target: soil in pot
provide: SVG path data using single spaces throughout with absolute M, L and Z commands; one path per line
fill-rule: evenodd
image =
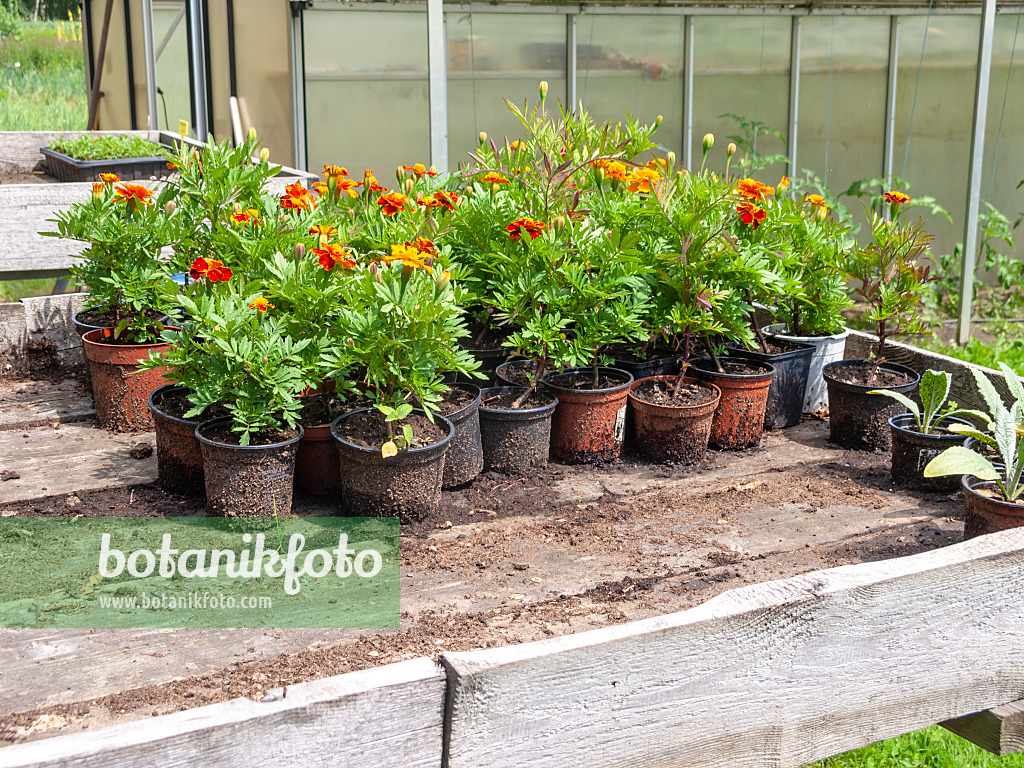
M 295 471 L 295 482 L 301 488 L 312 495 L 323 496 L 337 494 L 340 489 L 340 471 L 337 451 L 330 429 L 331 422 L 343 413 L 371 405 L 371 401 L 363 395 L 349 394 L 346 398 L 329 391 L 308 395 L 302 398 L 302 409 L 299 416 L 304 432 L 297 449 Z
M 615 460 L 620 457 L 624 441 L 628 391 L 634 377 L 627 372 L 612 368 L 598 368 L 596 387 L 592 368 L 576 368 L 544 376 L 543 385 L 558 397 L 558 404 L 552 417 L 551 436 L 551 455 L 567 463 L 589 463 Z
M 436 510 L 439 502 L 445 456 L 454 433 L 454 425 L 443 416 L 436 416 L 433 423 L 418 409 L 396 427 L 407 424 L 413 428 L 414 439 L 412 447 L 399 451 L 397 455 L 383 458 L 380 447 L 388 440 L 383 419 L 375 409 L 363 409 L 344 414 L 334 421 L 331 428 L 336 444 L 340 466 L 346 468 L 340 475 L 340 500 L 343 513 L 362 516 L 398 516 L 404 523 L 422 520 Z
M 103 428 L 117 432 L 149 431 L 154 428 L 153 416 L 148 407 L 148 397 L 155 390 L 168 382 L 165 377 L 166 369 L 157 368 L 141 372 L 137 370 L 138 363 L 148 358 L 150 351 L 166 348 L 167 344 L 130 345 L 114 343 L 110 329 L 95 329 L 83 335 L 83 344 L 93 392 L 93 398 L 99 423 Z
M 964 538 L 968 539 L 981 535 L 1024 526 L 1024 503 L 1012 503 L 1005 501 L 994 481 L 983 481 L 971 476 L 964 475 L 960 480 L 965 494 L 965 506 L 966 510 Z
M 634 413 L 635 440 L 638 451 L 646 458 L 661 463 L 676 462 L 684 464 L 694 464 L 700 461 L 706 453 L 715 411 L 721 394 L 716 386 L 699 382 L 693 378 L 685 377 L 680 388 L 676 391 L 677 376 L 660 376 L 636 381 L 630 389 L 629 402 Z
M 203 462 L 201 445 L 195 433 L 196 427 L 203 422 L 228 416 L 227 409 L 218 405 L 210 406 L 197 416 L 186 418 L 185 414 L 194 407 L 188 399 L 189 390 L 181 385 L 164 385 L 150 394 L 148 402 L 155 424 L 159 482 L 167 491 L 189 495 L 203 495 L 205 491 Z
M 445 457 L 442 484 L 442 488 L 446 489 L 458 487 L 473 480 L 483 469 L 483 452 L 481 440 L 479 415 L 480 389 L 476 384 L 456 384 L 449 387 L 442 400 L 436 407 L 439 413 L 454 424 L 455 432 Z
M 925 467 L 931 460 L 950 447 L 964 444 L 966 437 L 950 431 L 947 427 L 953 424 L 972 426 L 968 421 L 954 417 L 946 417 L 938 421 L 929 434 L 917 432 L 916 422 L 912 414 L 906 413 L 889 418 L 892 442 L 891 475 L 894 483 L 926 490 L 947 492 L 957 489 L 961 479 L 955 475 L 926 478 L 923 473 Z
M 532 386 L 536 368 L 536 361 L 524 358 L 509 360 L 498 365 L 495 371 L 495 378 L 498 386 Z
M 830 408 L 830 441 L 842 447 L 856 449 L 890 451 L 892 443 L 892 431 L 888 423 L 890 418 L 905 412 L 905 407 L 893 398 L 868 393 L 875 389 L 890 389 L 911 397 L 918 386 L 920 376 L 912 369 L 893 363 L 883 363 L 869 385 L 866 381 L 873 365 L 869 360 L 843 360 L 827 366 L 823 374 L 828 385 Z
M 286 516 L 291 512 L 295 457 L 302 430 L 285 429 L 277 432 L 252 435 L 250 446 L 239 446 L 239 435 L 231 430 L 231 420 L 227 418 L 206 422 L 195 429 L 202 448 L 206 494 L 206 510 L 208 515 L 223 517 L 243 516 L 250 517 Z
M 690 370 L 695 378 L 718 387 L 722 394 L 716 409 L 710 436 L 710 444 L 720 449 L 737 450 L 756 446 L 759 442 L 763 432 L 768 394 L 774 371 L 773 366 L 764 362 L 719 358 L 724 372 L 719 372 L 710 358 L 700 358 L 692 361 Z
M 557 397 L 548 391 L 530 391 L 525 387 L 496 387 L 482 390 L 479 413 L 484 463 L 484 470 L 509 475 L 521 475 L 533 468 L 547 464 L 551 437 L 552 415 L 558 403 Z
M 814 350 L 812 346 L 766 337 L 767 351 L 738 348 L 730 349 L 730 356 L 770 363 L 775 370 L 768 392 L 765 411 L 764 428 L 770 430 L 792 427 L 799 423 L 802 416 L 809 371 Z

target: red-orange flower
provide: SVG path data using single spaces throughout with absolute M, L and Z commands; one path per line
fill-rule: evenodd
M 322 181 L 312 182 L 312 188 L 316 194 L 322 196 L 328 194 L 329 190 L 328 184 Z
M 417 178 L 417 179 L 425 175 L 433 177 L 437 175 L 437 172 L 432 170 L 428 170 L 424 164 L 417 163 L 412 166 L 401 166 L 402 169 L 414 174 Z
M 303 187 L 298 181 L 287 186 L 285 192 L 281 197 L 280 203 L 283 208 L 297 210 L 311 210 L 315 207 L 315 203 L 312 193 Z
M 746 178 L 737 182 L 736 192 L 750 200 L 764 200 L 768 195 L 773 195 L 775 190 L 771 187 L 763 183 L 750 178 Z
M 104 183 L 112 185 L 121 181 L 119 177 L 115 174 L 111 173 L 102 173 L 98 176 Z
M 806 196 L 804 202 L 816 206 L 820 206 L 825 204 L 824 198 L 820 195 L 815 194 L 811 194 Z
M 520 140 L 514 140 L 510 145 L 510 150 L 514 152 L 518 151 L 524 147 L 525 143 Z
M 93 182 L 92 189 L 93 197 L 96 201 L 101 200 L 106 189 L 106 184 L 102 182 Z
M 417 205 L 429 208 L 444 207 L 442 203 L 434 196 L 419 197 L 416 201 Z
M 206 259 L 199 256 L 194 262 L 190 270 L 190 275 L 195 281 L 205 277 L 211 282 L 223 281 L 226 282 L 231 279 L 232 275 L 230 268 L 225 267 L 220 260 Z
M 544 223 L 525 217 L 514 221 L 506 227 L 510 237 L 514 241 L 520 241 L 523 233 L 524 232 L 528 233 L 533 240 L 540 236 L 546 225 Z
M 433 268 L 425 262 L 426 256 L 413 244 L 407 242 L 403 244 L 397 244 L 391 245 L 391 254 L 383 256 L 383 262 L 388 263 L 395 261 L 401 261 L 404 267 L 411 269 L 416 268 L 421 268 L 425 270 L 430 274 L 433 274 Z
M 654 170 L 649 168 L 640 168 L 630 172 L 626 179 L 628 184 L 627 189 L 631 192 L 649 194 L 653 193 L 656 186 L 660 180 L 660 174 Z
M 241 225 L 249 223 L 253 217 L 249 211 L 240 211 L 238 212 L 233 212 L 229 217 L 231 222 L 235 224 Z
M 436 246 L 430 239 L 421 237 L 415 239 L 412 244 L 420 253 L 436 257 L 438 253 Z
M 910 196 L 898 191 L 891 191 L 883 194 L 885 202 L 892 204 L 899 205 L 909 202 L 911 200 Z
M 256 309 L 261 313 L 265 312 L 269 309 L 275 307 L 275 305 L 271 304 L 268 299 L 261 297 L 256 299 L 247 306 L 251 309 Z
M 442 190 L 434 193 L 434 198 L 440 202 L 443 205 L 453 211 L 458 202 L 458 195 L 454 192 L 447 192 Z
M 751 224 L 755 230 L 761 222 L 766 218 L 766 211 L 751 202 L 743 202 L 736 206 L 737 211 L 740 215 L 741 220 L 747 224 Z
M 606 165 L 602 169 L 605 177 L 617 181 L 625 181 L 629 173 L 629 167 L 623 163 L 615 161 L 611 161 Z
M 387 216 L 391 216 L 405 210 L 405 206 L 411 204 L 411 199 L 400 193 L 396 192 L 381 195 L 377 202 L 381 207 L 383 215 Z
M 311 250 L 313 253 L 318 255 L 320 265 L 326 270 L 330 271 L 333 267 L 337 266 L 344 269 L 350 269 L 356 266 L 356 262 L 349 257 L 353 254 L 338 244 L 324 243 L 323 248 Z
M 372 171 L 366 170 L 364 173 L 364 178 L 362 184 L 365 190 L 386 193 L 387 189 L 379 185 Z
M 334 226 L 323 224 L 319 224 L 314 226 L 309 230 L 309 234 L 317 236 L 320 246 L 323 247 L 330 235 L 336 234 L 338 231 Z
M 343 177 L 348 176 L 349 172 L 346 168 L 332 165 L 326 165 L 325 163 L 323 174 L 325 178 L 333 177 L 340 180 Z
M 495 184 L 500 185 L 504 184 L 506 185 L 510 183 L 504 176 L 495 172 L 488 172 L 479 179 L 480 183 L 487 184 Z
M 137 208 L 139 203 L 146 205 L 151 205 L 149 198 L 153 195 L 152 191 L 140 185 L 127 183 L 117 185 L 115 189 L 115 199 L 120 200 L 125 200 L 130 208 L 134 209 Z

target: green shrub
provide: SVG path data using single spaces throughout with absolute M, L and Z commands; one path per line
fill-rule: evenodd
M 0 5 L 0 38 L 14 39 L 17 40 L 21 38 L 22 32 L 21 23 L 18 17 L 13 13 L 4 5 Z

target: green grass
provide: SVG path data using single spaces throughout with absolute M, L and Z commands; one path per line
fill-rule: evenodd
M 84 130 L 87 118 L 87 92 L 84 70 L 82 43 L 78 40 L 68 39 L 58 22 L 23 22 L 22 39 L 0 38 L 0 130 Z M 69 23 L 64 22 L 64 31 Z
M 962 360 L 998 370 L 997 361 L 1003 362 L 1024 377 L 1024 324 L 1015 324 L 1003 323 L 990 328 L 996 335 L 994 340 L 987 343 L 973 338 L 963 348 L 955 344 L 945 345 L 933 339 L 922 339 L 911 343 L 923 348 Z
M 814 764 L 814 768 L 1024 768 L 1024 755 L 1012 755 L 1002 758 L 995 756 L 938 726 L 934 726 L 836 756 Z
M 48 295 L 52 292 L 56 280 L 51 278 L 29 280 L 9 281 L 0 281 L 0 303 L 14 302 L 23 298 Z M 67 286 L 66 292 L 70 293 L 79 290 L 73 283 Z

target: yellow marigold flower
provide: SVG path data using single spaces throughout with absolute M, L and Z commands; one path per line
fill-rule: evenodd
M 661 177 L 657 171 L 649 168 L 638 168 L 631 172 L 626 179 L 629 191 L 636 193 L 650 194 L 654 192 L 656 186 L 659 182 Z
M 248 305 L 250 309 L 255 309 L 262 313 L 271 308 L 275 308 L 275 305 L 271 304 L 266 298 L 262 297 L 258 298 Z

